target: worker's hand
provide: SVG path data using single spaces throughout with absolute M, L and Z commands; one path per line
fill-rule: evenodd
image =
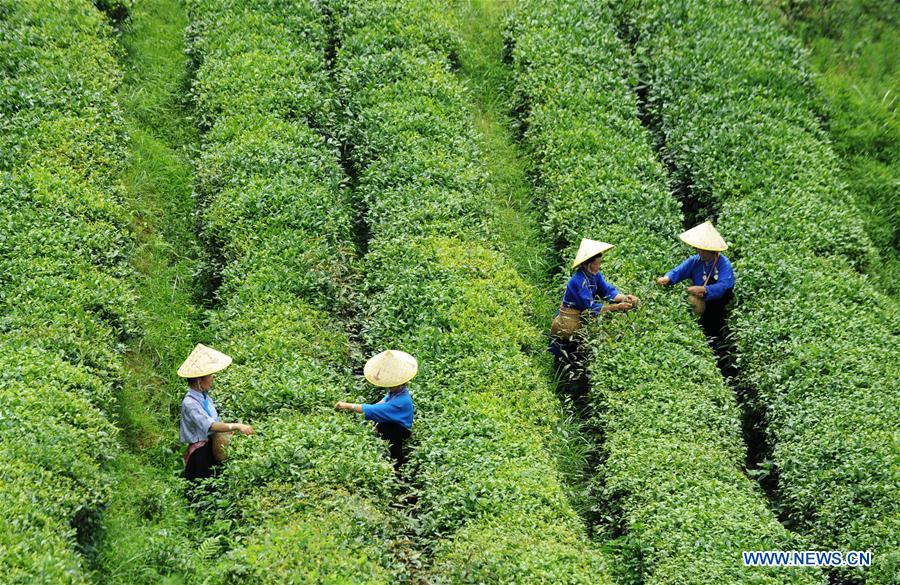
M 250 435 L 254 433 L 254 429 L 250 425 L 242 424 L 234 424 L 238 431 L 245 435 Z
M 624 312 L 629 310 L 634 307 L 630 303 L 626 302 L 621 302 L 610 306 L 611 310 Z
M 335 407 L 334 407 L 336 411 L 340 411 L 345 410 L 347 405 L 345 402 L 340 401 L 335 404 Z
M 692 286 L 687 288 L 688 294 L 695 296 L 699 298 L 703 298 L 706 294 L 706 290 L 704 286 Z
M 626 302 L 632 305 L 632 306 L 636 306 L 638 302 L 638 298 L 634 295 L 626 295 Z
M 662 286 L 666 286 L 670 284 L 670 280 L 668 276 L 662 276 L 658 278 L 657 277 L 656 283 Z

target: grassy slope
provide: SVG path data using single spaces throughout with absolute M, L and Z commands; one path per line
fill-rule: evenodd
M 180 385 L 174 371 L 180 361 L 191 349 L 197 336 L 198 310 L 194 304 L 200 289 L 193 276 L 197 268 L 198 250 L 194 230 L 191 165 L 188 158 L 197 138 L 194 126 L 185 107 L 187 60 L 183 53 L 183 36 L 187 21 L 179 0 L 142 0 L 136 6 L 122 38 L 127 51 L 126 75 L 122 98 L 131 140 L 131 160 L 124 180 L 139 246 L 132 260 L 140 279 L 136 286 L 141 296 L 141 318 L 145 334 L 143 342 L 129 350 L 129 365 L 135 370 L 133 385 L 124 389 L 122 421 L 132 447 L 139 449 L 154 447 L 173 439 L 172 421 L 177 417 L 181 396 L 173 387 Z
M 529 164 L 514 137 L 514 120 L 509 116 L 513 86 L 510 69 L 503 63 L 503 24 L 514 0 L 458 0 L 455 5 L 461 39 L 459 75 L 471 91 L 473 115 L 478 133 L 477 140 L 487 175 L 487 194 L 492 202 L 491 230 L 496 236 L 496 244 L 505 253 L 522 277 L 533 289 L 533 306 L 529 308 L 531 323 L 541 329 L 547 329 L 562 292 L 551 288 L 548 284 L 553 276 L 554 253 L 540 229 L 538 203 L 526 172 Z M 589 442 L 580 430 L 577 417 L 570 414 L 560 416 L 561 428 L 554 434 L 556 455 L 571 503 L 582 515 L 590 505 L 586 498 L 585 473 Z M 552 366 L 551 355 L 543 356 L 548 376 Z
M 800 37 L 809 50 L 812 64 L 818 75 L 817 84 L 823 94 L 829 132 L 842 163 L 844 179 L 855 197 L 870 237 L 879 249 L 882 264 L 876 272 L 886 290 L 896 296 L 900 291 L 900 140 L 900 121 L 897 114 L 898 93 L 900 89 L 900 5 L 889 0 L 839 0 L 827 3 L 789 3 L 778 0 L 771 0 L 765 3 L 777 10 L 789 29 Z
M 188 70 L 182 42 L 187 20 L 179 0 L 143 0 L 137 3 L 124 27 L 122 41 L 126 50 L 125 80 L 120 97 L 131 141 L 129 165 L 123 178 L 138 245 L 133 256 L 143 338 L 129 346 L 126 356 L 127 380 L 119 396 L 119 423 L 129 450 L 114 467 L 119 481 L 104 521 L 104 533 L 99 545 L 96 564 L 98 580 L 107 583 L 183 583 L 199 559 L 190 551 L 187 539 L 193 519 L 176 478 L 180 471 L 177 423 L 181 392 L 175 369 L 180 360 L 189 352 L 198 335 L 197 285 L 194 278 L 199 257 L 194 230 L 190 148 L 198 141 L 184 101 Z

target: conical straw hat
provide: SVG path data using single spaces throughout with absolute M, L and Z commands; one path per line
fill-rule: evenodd
M 205 376 L 222 370 L 228 367 L 232 362 L 232 358 L 225 354 L 202 344 L 197 344 L 191 353 L 177 371 L 178 376 L 186 378 L 196 378 Z
M 587 260 L 595 256 L 606 252 L 614 247 L 614 245 L 594 240 L 584 238 L 582 239 L 573 264 L 573 268 L 578 266 Z
M 728 245 L 709 220 L 684 232 L 679 236 L 682 241 L 691 246 L 698 249 L 710 251 L 723 251 L 727 249 Z
M 398 350 L 388 350 L 378 354 L 367 361 L 364 368 L 365 378 L 372 384 L 379 387 L 395 387 L 406 383 L 416 375 L 418 368 L 417 360 L 409 354 Z

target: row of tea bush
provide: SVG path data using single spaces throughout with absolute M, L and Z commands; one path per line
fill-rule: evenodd
M 105 17 L 91 3 L 78 0 L 0 1 L 0 291 L 0 567 L 3 583 L 88 583 L 88 571 L 81 552 L 89 548 L 96 535 L 97 522 L 113 488 L 106 465 L 118 451 L 117 431 L 111 420 L 116 414 L 115 389 L 121 384 L 123 340 L 135 332 L 134 296 L 128 285 L 128 255 L 132 245 L 117 178 L 124 162 L 123 131 L 115 96 L 121 78 L 115 40 Z
M 359 393 L 353 380 L 349 335 L 345 317 L 352 299 L 352 275 L 356 269 L 352 217 L 336 146 L 326 133 L 334 111 L 334 96 L 325 58 L 329 40 L 325 16 L 316 2 L 297 2 L 193 0 L 189 3 L 189 52 L 197 67 L 193 89 L 198 123 L 205 132 L 197 169 L 197 194 L 202 213 L 202 234 L 212 259 L 211 273 L 221 277 L 209 330 L 216 347 L 234 356 L 234 364 L 220 376 L 215 393 L 223 420 L 251 422 L 257 431 L 251 438 L 235 437 L 227 464 L 204 501 L 213 533 L 230 548 L 211 570 L 213 583 L 247 579 L 255 583 L 314 582 L 392 583 L 399 573 L 388 546 L 399 526 L 390 506 L 394 484 L 393 470 L 381 440 L 352 416 L 333 412 L 334 402 Z
M 336 76 L 348 119 L 344 134 L 355 179 L 355 200 L 367 224 L 365 340 L 373 351 L 396 346 L 418 358 L 421 370 L 411 386 L 418 414 L 413 431 L 414 447 L 407 470 L 418 500 L 411 513 L 417 524 L 417 537 L 428 554 L 424 577 L 428 582 L 608 583 L 603 556 L 584 537 L 584 526 L 566 499 L 550 448 L 560 414 L 545 369 L 528 352 L 545 351 L 539 332 L 529 324 L 525 309 L 531 291 L 504 256 L 495 249 L 485 219 L 490 210 L 481 155 L 476 145 L 470 95 L 453 71 L 458 43 L 452 23 L 453 5 L 421 0 L 336 2 L 333 10 L 336 21 Z

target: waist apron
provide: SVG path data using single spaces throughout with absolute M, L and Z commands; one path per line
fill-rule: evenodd
M 215 459 L 213 455 L 213 440 L 207 440 L 200 446 L 192 449 L 189 447 L 185 464 L 184 473 L 184 478 L 192 482 L 200 479 L 207 478 L 213 475 L 214 468 L 220 465 Z

